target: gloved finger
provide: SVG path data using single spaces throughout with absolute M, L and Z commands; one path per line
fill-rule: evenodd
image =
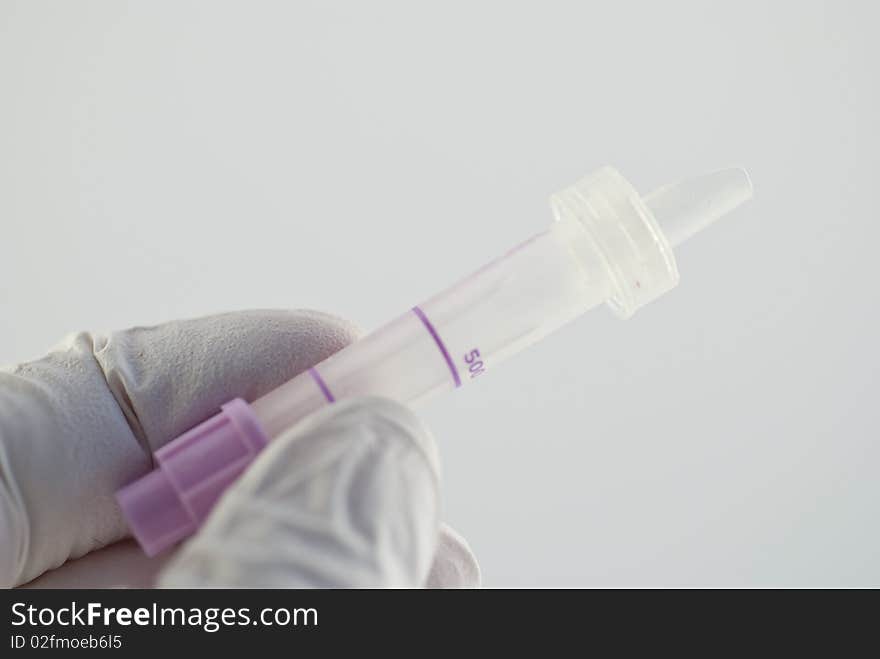
M 158 573 L 174 554 L 167 552 L 149 558 L 134 539 L 125 539 L 95 550 L 80 558 L 68 561 L 56 569 L 50 570 L 20 587 L 24 589 L 105 589 L 133 588 L 144 589 L 153 587 Z
M 445 524 L 441 524 L 439 536 L 434 558 L 426 583 L 426 588 L 480 588 L 481 578 L 480 569 L 476 557 L 465 539 L 453 529 Z
M 27 584 L 26 588 L 63 588 L 149 588 L 153 586 L 158 574 L 173 557 L 173 552 L 166 552 L 154 557 L 147 557 L 134 540 L 124 540 L 69 562 L 56 569 L 47 572 L 34 581 Z M 476 588 L 480 586 L 480 570 L 476 558 L 465 540 L 453 528 L 441 523 L 433 561 L 425 584 L 427 588 Z
M 213 413 L 223 402 L 238 396 L 252 400 L 347 345 L 357 334 L 350 324 L 324 314 L 305 311 L 255 311 L 220 315 L 122 331 L 103 336 L 85 333 L 74 334 L 43 359 L 0 371 L 0 584 L 8 586 L 26 582 L 51 568 L 126 536 L 127 530 L 113 496 L 115 490 L 150 469 L 152 451 Z
M 326 358 L 356 339 L 358 332 L 352 324 L 329 315 L 311 311 L 254 311 L 224 314 L 148 328 L 136 328 L 113 334 L 94 352 L 111 390 L 138 440 L 150 454 L 175 437 L 216 412 L 222 404 L 237 396 L 251 401 Z
M 340 402 L 315 414 L 274 440 L 234 486 L 225 493 L 199 533 L 185 545 L 158 579 L 162 587 L 420 587 L 425 584 L 438 540 L 438 463 L 433 440 L 415 416 L 404 406 L 386 399 L 368 398 Z

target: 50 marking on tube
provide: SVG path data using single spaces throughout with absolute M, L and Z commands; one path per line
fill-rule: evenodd
M 471 379 L 475 378 L 485 372 L 485 364 L 481 357 L 479 349 L 473 349 L 464 355 L 464 360 L 468 367 L 469 375 Z

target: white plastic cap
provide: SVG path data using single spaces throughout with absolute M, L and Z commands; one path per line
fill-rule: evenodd
M 557 221 L 578 221 L 584 229 L 609 278 L 611 291 L 608 303 L 620 317 L 629 317 L 639 308 L 677 285 L 679 276 L 672 249 L 751 197 L 752 185 L 746 172 L 741 169 L 728 169 L 663 187 L 643 198 L 621 174 L 611 167 L 604 167 L 550 198 Z

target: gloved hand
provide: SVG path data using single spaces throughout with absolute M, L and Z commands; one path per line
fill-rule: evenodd
M 52 586 L 143 585 L 169 557 L 148 560 L 126 539 L 128 531 L 112 494 L 151 468 L 151 452 L 215 412 L 221 404 L 237 396 L 251 401 L 330 355 L 354 339 L 356 330 L 338 319 L 313 312 L 260 311 L 227 314 L 114 333 L 106 337 L 84 333 L 73 335 L 43 359 L 0 371 L 0 585 L 20 585 L 66 563 L 37 582 Z M 480 569 L 465 542 L 438 521 L 438 464 L 433 440 L 412 413 L 399 404 L 380 399 L 361 399 L 330 405 L 274 440 L 221 499 L 201 530 L 171 557 L 157 581 L 162 586 L 442 586 L 476 586 Z

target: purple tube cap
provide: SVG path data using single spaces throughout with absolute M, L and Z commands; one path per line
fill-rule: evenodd
M 195 522 L 184 506 L 168 477 L 162 469 L 155 469 L 150 473 L 119 490 L 116 497 L 133 535 L 148 556 L 153 556 L 191 534 L 196 528 Z
M 220 497 L 269 440 L 249 405 L 241 399 L 235 399 L 223 405 L 220 412 L 181 435 L 154 453 L 159 467 L 119 490 L 116 497 L 133 535 L 148 556 L 152 556 L 192 534 L 206 518 Z

